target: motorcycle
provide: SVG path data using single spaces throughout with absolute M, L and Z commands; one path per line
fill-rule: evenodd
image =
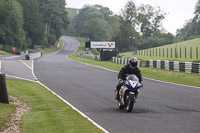
M 136 75 L 132 74 L 130 75 L 128 75 L 125 80 L 122 86 L 119 91 L 118 107 L 121 109 L 122 109 L 126 108 L 127 112 L 132 112 L 133 108 L 134 105 L 138 96 L 138 94 L 140 90 L 141 86 L 142 88 L 143 86 L 139 81 L 139 80 Z

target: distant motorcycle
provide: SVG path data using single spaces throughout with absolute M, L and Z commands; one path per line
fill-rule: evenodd
M 132 112 L 134 104 L 135 103 L 139 92 L 141 87 L 143 87 L 143 86 L 139 81 L 139 80 L 136 75 L 130 74 L 132 75 L 128 75 L 121 88 L 119 91 L 118 107 L 121 109 L 122 109 L 126 108 L 127 112 Z

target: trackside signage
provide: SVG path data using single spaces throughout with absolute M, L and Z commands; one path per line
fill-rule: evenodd
M 97 42 L 91 41 L 91 48 L 115 48 L 115 42 Z

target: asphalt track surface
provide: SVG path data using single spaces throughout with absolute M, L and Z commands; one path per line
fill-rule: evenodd
M 35 74 L 40 82 L 44 84 L 60 96 L 65 99 L 108 131 L 114 133 L 165 133 L 200 133 L 200 88 L 196 87 L 192 87 L 173 84 L 156 81 L 144 78 L 144 88 L 139 95 L 139 97 L 132 113 L 128 113 L 124 110 L 118 109 L 117 102 L 114 98 L 114 90 L 117 83 L 117 72 L 110 71 L 100 68 L 83 64 L 66 58 L 66 55 L 69 55 L 76 51 L 79 45 L 79 41 L 69 38 L 62 38 L 65 44 L 63 48 L 56 54 L 38 59 L 34 63 L 34 68 Z

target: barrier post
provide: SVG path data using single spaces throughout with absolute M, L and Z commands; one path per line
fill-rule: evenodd
M 9 104 L 8 95 L 7 91 L 6 82 L 5 74 L 0 74 L 0 103 L 5 103 Z

